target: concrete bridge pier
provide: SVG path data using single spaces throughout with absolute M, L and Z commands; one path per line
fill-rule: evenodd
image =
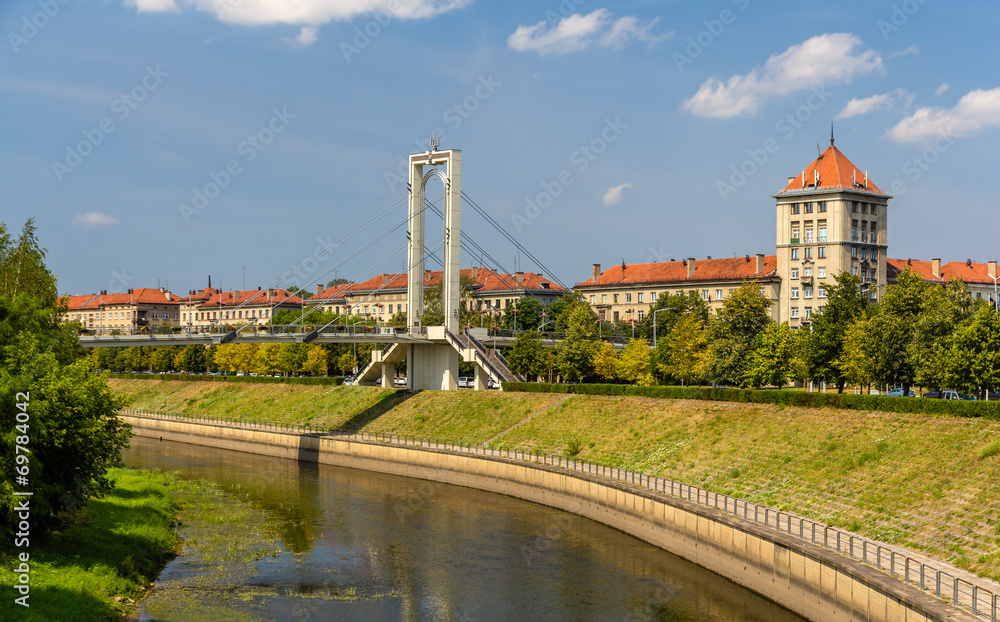
M 409 344 L 407 358 L 407 390 L 456 390 L 458 385 L 459 353 L 450 345 L 426 344 Z

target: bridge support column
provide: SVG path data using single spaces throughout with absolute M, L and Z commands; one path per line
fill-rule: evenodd
M 395 363 L 382 363 L 381 378 L 381 386 L 384 388 L 388 388 L 393 387 L 393 382 L 395 374 Z
M 412 344 L 408 346 L 407 365 L 407 389 L 412 390 L 458 390 L 459 353 L 450 345 L 425 344 Z
M 487 371 L 480 365 L 476 363 L 475 369 L 474 388 L 478 391 L 487 389 L 487 383 L 490 377 Z

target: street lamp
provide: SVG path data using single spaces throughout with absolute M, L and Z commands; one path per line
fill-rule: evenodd
M 676 307 L 666 307 L 653 311 L 653 342 L 652 346 L 655 350 L 656 346 L 657 340 L 656 332 L 657 328 L 656 315 L 660 312 L 667 310 L 676 310 Z
M 997 286 L 997 282 L 1000 276 L 994 277 L 989 277 L 993 280 L 994 284 L 994 295 L 993 299 L 994 309 L 996 310 L 998 309 Z

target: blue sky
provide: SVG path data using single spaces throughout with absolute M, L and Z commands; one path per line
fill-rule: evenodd
M 82 293 L 166 284 L 177 293 L 204 286 L 208 275 L 228 288 L 265 286 L 405 195 L 398 164 L 439 132 L 443 147 L 463 150 L 463 189 L 568 285 L 590 278 L 590 265 L 774 252 L 774 195 L 827 145 L 831 121 L 836 120 L 837 146 L 894 199 L 889 210 L 890 257 L 996 260 L 998 220 L 991 181 L 1000 160 L 1000 46 L 995 45 L 1000 4 L 930 0 L 820 3 L 719 0 L 711 2 L 493 2 L 464 0 L 37 0 L 0 3 L 0 111 L 5 119 L 0 147 L 1 219 L 14 229 L 34 216 L 62 292 Z M 406 213 L 402 204 L 395 213 L 283 283 L 310 286 L 337 276 L 355 279 L 405 268 L 400 255 L 382 263 L 406 242 L 401 229 L 349 261 L 344 259 Z M 462 226 L 504 269 L 513 271 L 516 251 L 466 208 Z M 428 244 L 440 241 L 440 220 L 430 217 Z M 542 271 L 522 256 L 521 269 Z

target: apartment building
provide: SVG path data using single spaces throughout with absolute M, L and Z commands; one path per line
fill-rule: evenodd
M 115 331 L 125 334 L 146 331 L 153 331 L 162 325 L 176 326 L 179 321 L 179 299 L 176 295 L 162 288 L 142 288 L 130 289 L 126 292 L 109 294 L 104 290 L 97 294 L 77 295 L 68 295 L 61 298 L 66 307 L 61 317 L 62 321 L 79 322 L 83 329 L 107 334 Z
M 283 289 L 262 289 L 224 292 L 214 288 L 208 287 L 202 290 L 189 292 L 188 296 L 179 301 L 180 322 L 182 326 L 194 332 L 204 332 L 213 326 L 241 326 L 245 324 L 261 325 L 268 322 L 275 312 L 287 309 L 302 310 L 304 301 L 298 295 Z

